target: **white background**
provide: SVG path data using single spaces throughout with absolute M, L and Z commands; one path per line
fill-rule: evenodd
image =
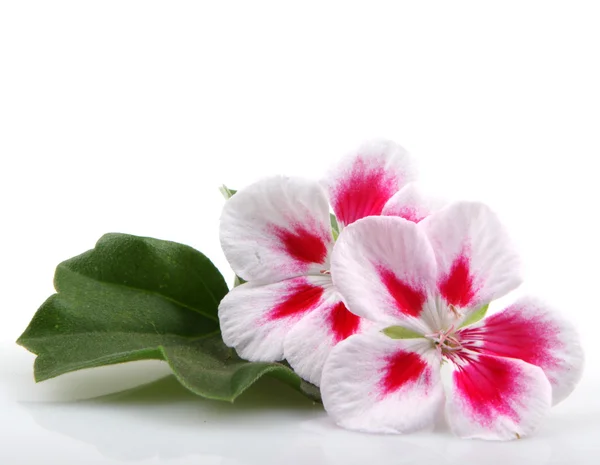
M 600 387 L 598 286 L 600 254 L 598 159 L 600 155 L 600 6 L 594 1 L 314 2 L 158 2 L 113 1 L 0 2 L 0 283 L 2 295 L 0 337 L 6 386 L 13 384 L 12 373 L 25 373 L 20 391 L 37 392 L 30 381 L 31 359 L 12 344 L 51 290 L 54 265 L 91 247 L 104 232 L 117 231 L 174 240 L 194 246 L 212 258 L 224 273 L 230 272 L 218 245 L 218 221 L 222 200 L 216 188 L 223 182 L 236 189 L 272 173 L 318 177 L 341 155 L 372 136 L 390 138 L 405 146 L 417 158 L 426 190 L 453 199 L 476 199 L 490 203 L 509 227 L 526 263 L 526 290 L 543 297 L 567 313 L 580 329 L 589 361 L 582 386 L 561 406 L 531 450 L 546 450 L 562 438 L 573 437 L 571 463 L 584 463 L 599 446 L 587 440 L 600 436 L 600 406 L 592 394 Z M 26 435 L 53 444 L 59 436 L 67 448 L 70 435 L 58 436 L 20 408 L 5 407 L 22 429 L 9 427 L 6 415 L 1 421 L 14 438 L 0 449 L 10 463 L 28 463 L 30 450 L 20 450 Z M 72 455 L 60 456 L 63 463 L 78 463 L 78 453 L 91 463 L 122 463 L 99 447 L 78 444 Z M 208 447 L 205 463 L 250 463 L 247 453 L 229 461 Z M 527 444 L 519 449 L 486 449 L 488 460 L 514 459 L 513 450 L 527 451 Z M 338 463 L 344 448 L 310 458 L 311 463 Z M 192 438 L 195 422 L 167 421 Z M 183 465 L 199 451 L 161 460 Z M 81 419 L 76 408 L 63 418 L 67 429 Z M 550 450 L 539 463 L 560 463 L 560 455 Z M 422 439 L 423 451 L 440 440 L 436 435 Z M 332 427 L 323 435 L 349 442 Z M 470 448 L 442 435 L 451 447 Z M 134 460 L 158 460 L 161 451 Z M 128 417 L 114 424 L 127 428 Z

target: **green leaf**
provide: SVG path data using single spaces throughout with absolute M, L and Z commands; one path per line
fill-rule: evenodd
M 234 279 L 234 287 L 236 287 L 242 284 L 246 283 L 246 281 L 238 276 L 236 275 Z
M 393 339 L 408 339 L 419 338 L 423 337 L 423 335 L 409 329 L 399 326 L 392 326 L 385 328 L 382 332 L 389 337 Z
M 339 235 L 339 225 L 336 217 L 334 214 L 330 213 L 330 225 L 331 223 L 332 232 L 334 240 L 338 240 L 337 239 Z
M 218 304 L 228 291 L 228 287 L 219 271 L 206 256 L 191 247 L 173 242 L 129 235 L 112 233 L 104 235 L 97 243 L 95 248 L 58 265 L 54 280 L 55 288 L 59 293 L 64 290 L 76 290 L 80 286 L 88 286 L 92 283 L 99 285 L 109 285 L 111 290 L 118 286 L 128 290 L 136 290 L 145 296 L 158 295 L 174 303 L 203 315 L 207 318 L 217 321 Z
M 483 318 L 484 318 L 487 312 L 489 307 L 489 303 L 483 306 L 479 309 L 474 312 L 462 323 L 460 327 L 464 327 L 475 323 L 479 321 Z
M 320 395 L 318 389 L 312 385 L 305 382 L 288 367 L 279 363 L 257 362 L 248 362 L 239 358 L 232 349 L 226 347 L 218 334 L 209 337 L 200 339 L 191 343 L 164 347 L 165 358 L 171 367 L 178 380 L 191 391 L 203 397 L 214 399 L 232 401 L 262 376 L 267 374 L 280 380 L 298 390 L 314 400 L 320 400 Z
M 45 301 L 17 342 L 37 355 L 34 366 L 35 380 L 42 381 L 72 371 L 117 363 L 148 359 L 164 360 L 169 364 L 178 380 L 191 391 L 208 398 L 232 401 L 260 377 L 267 374 L 278 378 L 312 398 L 318 398 L 318 390 L 303 382 L 289 367 L 276 363 L 253 363 L 242 360 L 222 342 L 219 333 L 217 311 L 219 302 L 227 292 L 227 287 L 221 275 L 207 257 L 192 248 L 176 243 L 120 234 L 108 234 L 101 238 L 94 249 L 60 264 L 55 273 L 55 286 L 58 292 Z
M 227 185 L 222 185 L 219 189 L 224 198 L 227 200 L 233 196 L 237 191 L 238 190 L 231 189 L 226 186 Z

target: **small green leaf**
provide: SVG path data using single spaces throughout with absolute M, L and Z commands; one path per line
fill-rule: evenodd
M 334 240 L 338 240 L 337 239 L 339 235 L 339 225 L 336 217 L 334 214 L 330 213 L 330 225 L 331 223 L 332 232 Z
M 55 285 L 58 292 L 45 301 L 17 342 L 37 355 L 34 366 L 35 381 L 43 381 L 74 370 L 146 359 L 164 360 L 169 364 L 178 380 L 191 391 L 208 398 L 232 401 L 262 375 L 274 376 L 313 398 L 318 398 L 318 390 L 303 382 L 289 367 L 276 363 L 253 363 L 242 360 L 222 342 L 218 326 L 217 308 L 219 302 L 227 292 L 227 287 L 221 275 L 208 258 L 192 248 L 176 243 L 120 234 L 108 234 L 99 240 L 95 249 L 60 264 L 56 270 Z
M 423 337 L 423 335 L 409 329 L 399 326 L 392 326 L 385 328 L 382 332 L 389 337 L 393 339 L 408 339 L 419 338 Z
M 219 190 L 225 199 L 227 200 L 233 196 L 237 191 L 238 190 L 230 189 L 225 185 L 222 185 L 219 189 Z
M 485 316 L 487 312 L 489 307 L 489 303 L 488 303 L 472 313 L 469 316 L 461 325 L 460 327 L 464 327 L 475 323 L 481 320 Z
M 234 279 L 234 287 L 236 287 L 242 284 L 246 283 L 246 281 L 238 276 L 236 275 Z

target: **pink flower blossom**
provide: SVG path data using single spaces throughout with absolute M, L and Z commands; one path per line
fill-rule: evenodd
M 414 186 L 405 186 L 414 176 L 411 160 L 404 149 L 390 142 L 376 141 L 364 145 L 341 161 L 329 174 L 324 183 L 318 183 L 296 178 L 275 177 L 258 182 L 238 192 L 226 202 L 221 219 L 220 238 L 225 255 L 236 274 L 248 282 L 231 290 L 219 306 L 219 316 L 223 338 L 227 345 L 235 348 L 242 358 L 253 361 L 274 361 L 286 359 L 301 377 L 319 385 L 323 365 L 332 347 L 340 341 L 363 330 L 370 324 L 347 310 L 332 282 L 330 274 L 330 256 L 334 243 L 330 221 L 329 199 L 341 228 L 365 216 L 387 214 L 402 215 L 414 221 L 420 220 L 429 213 L 429 205 L 422 201 Z
M 371 432 L 404 433 L 432 426 L 445 405 L 446 418 L 452 430 L 461 437 L 506 440 L 526 436 L 538 428 L 552 405 L 570 394 L 582 374 L 583 352 L 574 328 L 554 310 L 534 298 L 521 298 L 507 308 L 473 324 L 474 313 L 520 285 L 519 261 L 507 234 L 497 218 L 486 206 L 476 203 L 455 203 L 433 213 L 418 224 L 392 217 L 369 217 L 352 224 L 341 233 L 331 259 L 333 281 L 352 313 L 375 322 L 369 331 L 351 336 L 333 348 L 323 370 L 321 388 L 325 408 L 338 424 L 349 429 Z M 451 378 L 443 383 L 440 369 L 443 364 Z

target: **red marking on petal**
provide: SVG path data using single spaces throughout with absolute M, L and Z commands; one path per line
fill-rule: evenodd
M 551 321 L 529 316 L 514 305 L 502 312 L 487 317 L 481 327 L 465 328 L 461 331 L 461 339 L 478 351 L 487 354 L 519 359 L 538 366 L 545 370 L 557 368 L 561 362 L 558 358 L 553 355 L 553 351 L 561 348 L 564 344 L 559 340 L 560 328 Z
M 299 225 L 295 225 L 293 230 L 277 227 L 273 227 L 273 231 L 282 243 L 285 251 L 296 260 L 305 263 L 321 263 L 325 262 L 328 252 L 327 245 L 322 237 Z
M 470 359 L 466 365 L 456 367 L 453 378 L 458 396 L 464 401 L 465 406 L 474 419 L 483 425 L 490 425 L 500 416 L 506 416 L 518 423 L 519 415 L 512 406 L 513 401 L 522 395 L 524 390 L 519 382 L 521 374 L 517 367 L 505 359 L 481 355 L 476 359 Z
M 331 308 L 329 316 L 329 321 L 332 330 L 335 343 L 337 343 L 356 333 L 360 324 L 360 317 L 350 312 L 346 307 L 343 302 L 338 302 Z
M 386 213 L 386 216 L 397 216 L 405 219 L 414 223 L 418 223 L 428 216 L 422 214 L 415 208 L 403 207 L 396 210 L 392 210 Z
M 383 395 L 391 394 L 410 384 L 417 382 L 422 376 L 426 387 L 429 383 L 429 371 L 426 363 L 418 354 L 401 350 L 387 357 L 383 377 L 380 383 Z
M 470 273 L 470 265 L 468 257 L 462 253 L 453 263 L 451 268 L 449 274 L 438 283 L 439 290 L 448 303 L 458 307 L 466 307 L 474 299 L 476 290 L 474 286 L 473 279 Z
M 288 296 L 268 313 L 268 319 L 275 320 L 303 314 L 315 308 L 318 304 L 324 291 L 324 287 L 311 285 L 307 282 L 301 282 L 290 287 Z
M 425 293 L 420 290 L 415 289 L 408 284 L 398 278 L 392 271 L 385 269 L 378 269 L 380 278 L 395 301 L 397 309 L 400 313 L 411 316 L 416 317 L 420 314 L 421 310 L 426 299 Z
M 380 215 L 385 204 L 398 190 L 398 180 L 395 174 L 387 171 L 382 167 L 371 168 L 359 156 L 356 160 L 349 173 L 335 189 L 332 199 L 332 204 L 337 217 L 345 225 L 367 216 Z

